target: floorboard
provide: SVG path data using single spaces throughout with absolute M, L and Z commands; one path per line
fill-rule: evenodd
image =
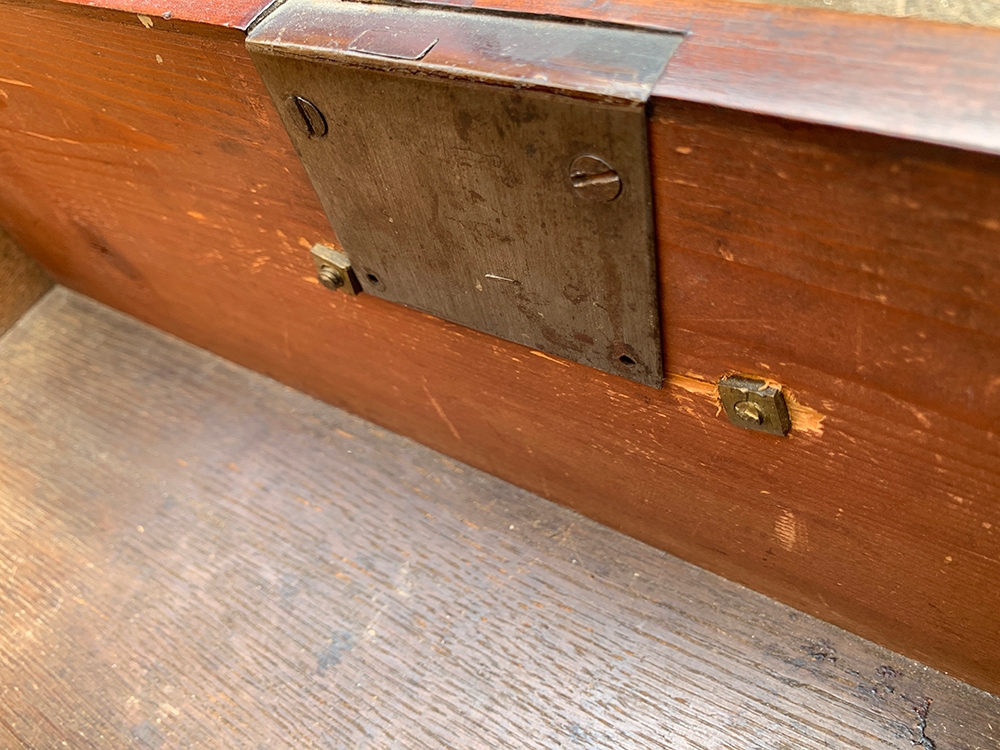
M 0 746 L 7 748 L 618 748 L 738 748 L 742 749 L 897 748 L 993 750 L 1000 745 L 1000 699 L 744 589 L 500 481 L 60 288 L 49 294 L 0 340 Z

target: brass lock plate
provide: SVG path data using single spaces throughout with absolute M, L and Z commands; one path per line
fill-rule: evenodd
M 780 388 L 758 379 L 739 376 L 728 376 L 721 379 L 718 384 L 720 399 L 726 413 L 732 424 L 748 429 L 781 436 L 786 436 L 791 428 L 791 423 L 786 401 Z
M 679 34 L 454 9 L 347 2 L 340 0 L 288 0 L 253 29 L 246 43 L 364 291 L 481 331 L 656 387 L 662 385 L 663 366 L 645 105 L 655 83 L 682 38 Z
M 315 244 L 310 252 L 317 272 L 317 278 L 322 285 L 332 291 L 341 291 L 354 297 L 361 291 L 361 287 L 348 257 L 343 253 L 331 247 L 321 244 Z

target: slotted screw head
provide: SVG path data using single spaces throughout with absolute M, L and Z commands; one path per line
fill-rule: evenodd
M 336 290 L 344 286 L 344 279 L 338 271 L 330 266 L 322 266 L 318 272 L 318 278 L 321 284 L 328 289 L 332 290 Z
M 299 128 L 311 138 L 320 138 L 326 135 L 328 131 L 328 127 L 325 117 L 316 105 L 304 97 L 297 95 L 292 95 L 288 100 L 288 107 L 294 121 L 298 123 Z
M 608 202 L 617 198 L 622 191 L 622 182 L 620 176 L 609 164 L 599 157 L 588 155 L 584 155 L 576 158 L 572 163 L 570 169 L 570 179 L 576 195 L 588 200 L 599 202 Z
M 734 406 L 734 410 L 738 417 L 744 421 L 759 425 L 763 423 L 763 414 L 760 408 L 756 405 L 748 401 L 743 401 L 738 403 Z
M 721 403 L 731 423 L 737 426 L 752 430 L 783 436 L 787 435 L 792 426 L 786 401 L 780 387 L 757 378 L 734 375 L 730 375 L 720 379 L 718 386 Z
M 326 288 L 332 291 L 340 291 L 353 296 L 359 294 L 362 289 L 348 256 L 335 248 L 318 242 L 312 247 L 311 254 L 319 282 Z

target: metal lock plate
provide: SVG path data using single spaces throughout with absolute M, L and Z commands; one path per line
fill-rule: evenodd
M 317 278 L 322 285 L 332 291 L 342 291 L 349 295 L 356 296 L 362 289 L 348 257 L 343 253 L 323 244 L 315 244 L 311 250 L 313 261 L 317 271 Z
M 787 435 L 791 427 L 790 417 L 785 399 L 780 388 L 768 384 L 761 380 L 737 376 L 727 376 L 720 380 L 718 386 L 721 401 L 727 415 L 734 425 L 757 431 L 783 436 Z
M 639 29 L 453 9 L 346 2 L 342 0 L 290 0 L 258 24 L 248 37 L 248 47 L 364 291 L 518 343 L 660 388 L 663 371 L 645 102 L 682 36 Z

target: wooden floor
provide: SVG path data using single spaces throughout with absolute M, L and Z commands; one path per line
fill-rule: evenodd
M 748 591 L 522 491 L 58 288 L 0 340 L 0 748 L 614 748 L 776 748 L 903 748 L 993 750 L 1000 746 L 1000 700 Z

